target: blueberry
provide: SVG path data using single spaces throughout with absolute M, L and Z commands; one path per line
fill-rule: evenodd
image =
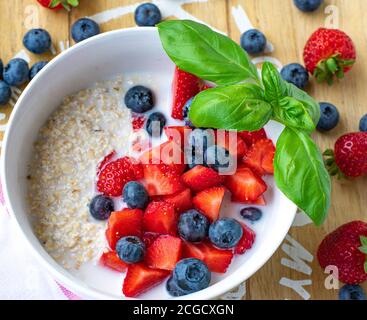
M 23 39 L 23 45 L 31 52 L 35 54 L 41 54 L 46 52 L 50 50 L 52 42 L 51 41 L 51 37 L 49 33 L 45 30 L 43 29 L 30 29 L 25 35 Z
M 227 249 L 235 247 L 243 235 L 243 231 L 242 227 L 239 222 L 231 218 L 222 218 L 212 223 L 209 229 L 209 238 L 212 243 L 217 247 L 223 249 Z
M 191 258 L 187 258 L 182 260 L 177 263 L 173 272 L 172 278 L 177 288 L 180 289 L 180 292 L 187 293 L 191 293 L 199 291 L 208 287 L 211 279 L 211 274 L 206 264 L 199 259 Z
M 192 209 L 180 215 L 178 225 L 178 231 L 180 236 L 185 240 L 192 242 L 199 242 L 205 239 L 207 236 L 210 224 L 208 218 L 196 210 Z
M 317 125 L 317 129 L 320 131 L 328 131 L 336 127 L 339 121 L 339 113 L 336 107 L 333 105 L 329 103 L 321 102 L 320 105 L 320 117 L 319 121 Z
M 82 18 L 78 20 L 72 25 L 71 34 L 73 39 L 77 43 L 94 36 L 99 34 L 100 32 L 100 28 L 98 24 L 94 21 L 88 18 Z
M 24 60 L 20 58 L 15 58 L 11 60 L 10 60 L 8 64 L 5 66 L 3 73 L 3 77 L 5 82 L 11 86 L 18 86 L 24 84 L 29 78 L 29 68 L 28 63 Z
M 149 201 L 149 196 L 146 190 L 143 185 L 137 182 L 133 181 L 126 183 L 123 189 L 123 200 L 127 205 L 130 209 L 145 209 Z
M 254 222 L 260 220 L 262 216 L 262 211 L 259 209 L 255 207 L 246 207 L 241 209 L 240 213 L 243 218 Z
M 216 145 L 211 145 L 213 146 L 208 147 L 206 151 L 205 150 L 204 158 L 205 164 L 213 169 L 218 171 L 225 170 L 231 168 L 232 168 L 234 161 L 228 150 L 220 146 Z
M 107 220 L 112 212 L 114 211 L 114 205 L 113 200 L 106 196 L 102 195 L 98 195 L 94 197 L 89 205 L 89 209 L 90 213 L 95 219 L 100 220 Z
M 359 130 L 363 132 L 367 132 L 367 114 L 365 114 L 361 119 L 359 125 Z
M 194 126 L 189 118 L 189 111 L 191 107 L 192 103 L 194 99 L 194 97 L 191 97 L 185 104 L 183 110 L 183 118 L 185 122 L 185 125 L 192 127 L 194 127 Z
M 3 70 L 4 68 L 2 60 L 0 58 L 0 81 L 2 78 L 3 74 Z
M 179 287 L 176 281 L 173 277 L 170 277 L 167 282 L 166 284 L 166 288 L 168 292 L 171 296 L 176 297 L 183 296 L 191 293 L 191 290 L 184 290 Z
M 0 81 L 0 105 L 6 105 L 9 101 L 11 97 L 12 91 L 11 93 L 11 89 L 9 85 L 3 81 Z
M 258 54 L 264 52 L 266 45 L 267 40 L 266 39 L 265 35 L 260 31 L 255 29 L 251 29 L 242 34 L 240 44 L 241 42 L 241 46 L 247 53 L 252 54 Z
M 297 63 L 293 63 L 287 65 L 282 68 L 281 73 L 282 78 L 286 81 L 293 84 L 298 87 L 298 88 L 303 89 L 307 86 L 309 79 L 309 75 L 307 69 L 305 68 L 301 65 Z
M 204 158 L 204 154 L 208 147 L 214 145 L 215 141 L 215 137 L 213 129 L 209 129 L 195 128 L 190 134 L 188 138 L 188 144 L 184 151 L 185 151 L 185 158 L 188 163 L 189 167 L 197 165 L 202 165 L 205 163 Z
M 155 5 L 151 3 L 145 3 L 138 6 L 135 11 L 135 21 L 138 26 L 154 26 L 160 22 L 161 20 L 161 13 L 158 7 Z
M 117 244 L 116 245 L 116 251 L 118 255 L 121 260 L 127 263 L 136 263 L 142 261 L 144 257 L 146 249 L 144 242 L 139 238 L 135 236 L 127 236 L 118 240 Z
M 29 73 L 29 77 L 31 81 L 45 66 L 46 66 L 48 62 L 46 61 L 42 61 L 35 63 L 31 68 Z
M 166 123 L 166 119 L 164 115 L 162 113 L 158 112 L 154 112 L 148 117 L 146 125 L 146 130 L 150 136 L 160 136 L 162 134 L 163 130 L 164 127 Z
M 323 2 L 323 0 L 294 0 L 294 3 L 296 7 L 300 10 L 304 12 L 312 12 L 318 9 Z
M 124 100 L 126 107 L 137 113 L 143 113 L 148 111 L 152 109 L 154 105 L 153 100 L 153 95 L 150 89 L 140 85 L 132 87 L 128 90 L 125 96 Z
M 339 289 L 339 300 L 366 300 L 366 295 L 362 287 L 358 285 L 345 285 Z

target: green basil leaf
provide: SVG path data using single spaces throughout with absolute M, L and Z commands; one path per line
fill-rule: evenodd
M 280 190 L 312 219 L 316 225 L 320 225 L 325 219 L 330 206 L 330 200 L 331 186 L 330 177 L 324 165 L 321 153 L 313 141 L 307 133 L 290 128 L 285 128 L 278 140 L 276 150 L 274 161 L 275 170 L 274 175 L 276 183 Z
M 211 81 L 220 85 L 226 85 L 235 84 L 246 80 L 251 79 L 259 83 L 259 78 L 256 67 L 252 64 L 250 59 L 247 54 L 239 45 L 229 38 L 219 33 L 215 32 L 205 25 L 189 20 L 170 20 L 158 23 L 158 29 L 163 48 L 172 60 L 180 69 L 193 74 L 203 79 Z
M 286 126 L 306 131 L 310 133 L 315 130 L 315 125 L 307 109 L 304 104 L 294 98 L 290 97 L 286 97 L 279 99 L 276 107 L 275 105 L 273 110 L 274 114 L 274 119 L 282 123 Z
M 285 81 L 281 77 L 281 76 L 276 68 L 273 64 L 269 62 L 265 62 L 262 67 L 262 81 L 264 86 L 265 92 L 265 99 L 273 104 L 277 104 L 278 101 L 286 95 L 287 89 Z
M 251 131 L 258 130 L 264 126 L 270 119 L 272 114 L 272 108 L 270 104 L 264 100 L 263 94 L 263 90 L 259 87 L 255 85 L 247 83 L 247 84 L 234 85 L 230 86 L 213 88 L 201 92 L 195 97 L 191 106 L 189 114 L 190 119 L 196 127 L 207 127 L 241 131 L 246 130 Z

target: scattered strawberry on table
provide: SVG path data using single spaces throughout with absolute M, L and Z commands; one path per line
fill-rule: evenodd
M 59 10 L 63 8 L 67 10 L 70 10 L 71 7 L 75 7 L 79 5 L 79 0 L 36 0 L 44 7 L 53 10 Z

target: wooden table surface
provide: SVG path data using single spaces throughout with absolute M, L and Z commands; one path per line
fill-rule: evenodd
M 155 3 L 161 8 L 164 18 L 188 18 L 199 20 L 231 36 L 234 40 L 239 41 L 240 34 L 249 27 L 249 22 L 255 27 L 263 31 L 274 47 L 274 52 L 266 54 L 266 57 L 274 57 L 281 63 L 302 62 L 302 49 L 309 35 L 319 26 L 338 27 L 347 32 L 355 42 L 358 54 L 358 60 L 353 70 L 340 82 L 331 87 L 324 85 L 318 85 L 313 81 L 307 91 L 320 101 L 327 101 L 337 105 L 341 114 L 341 121 L 337 128 L 326 134 L 315 133 L 315 138 L 322 149 L 333 146 L 336 139 L 344 133 L 358 130 L 359 119 L 367 112 L 367 63 L 367 20 L 362 17 L 367 11 L 367 0 L 326 0 L 322 8 L 313 14 L 304 14 L 296 9 L 292 0 L 156 0 Z M 367 221 L 366 201 L 367 197 L 367 178 L 345 182 L 333 180 L 332 206 L 326 223 L 321 227 L 316 227 L 299 214 L 295 222 L 283 244 L 269 262 L 240 288 L 226 298 L 261 299 L 336 299 L 338 291 L 334 289 L 326 289 L 325 284 L 329 278 L 319 266 L 315 254 L 319 243 L 325 235 L 343 223 L 356 219 Z M 62 11 L 56 13 L 42 8 L 33 0 L 16 0 L 10 1 L 0 0 L 0 57 L 5 63 L 17 54 L 28 56 L 32 63 L 38 60 L 52 59 L 52 54 L 36 56 L 24 51 L 22 44 L 22 37 L 29 28 L 40 27 L 47 29 L 52 36 L 56 53 L 60 52 L 63 48 L 73 44 L 70 35 L 70 25 L 80 17 L 91 16 L 100 23 L 102 32 L 136 25 L 132 13 L 139 0 L 81 0 L 80 6 L 69 13 Z M 13 106 L 9 105 L 0 109 L 0 130 L 4 131 Z

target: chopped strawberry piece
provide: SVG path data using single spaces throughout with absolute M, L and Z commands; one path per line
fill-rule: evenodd
M 222 130 L 217 130 L 216 133 L 216 143 L 229 151 L 229 152 L 233 157 L 242 158 L 246 154 L 248 149 L 247 145 L 243 139 L 235 132 L 226 131 Z
M 143 293 L 157 285 L 163 281 L 169 275 L 170 271 L 156 269 L 152 269 L 146 266 L 142 263 L 135 264 L 129 265 L 126 276 L 124 280 L 123 287 L 123 294 L 127 297 L 135 297 Z
M 146 121 L 146 117 L 141 115 L 133 114 L 132 119 L 132 126 L 134 130 L 138 130 L 143 128 Z
M 219 174 L 215 170 L 199 165 L 198 165 L 186 172 L 182 176 L 182 180 L 189 188 L 195 192 L 199 192 L 203 190 L 223 184 L 225 180 L 225 176 Z
M 99 175 L 99 174 L 103 168 L 104 168 L 107 163 L 109 163 L 116 154 L 116 151 L 113 150 L 113 151 L 108 154 L 108 155 L 103 158 L 103 159 L 98 165 L 97 171 L 97 175 Z
M 122 211 L 112 212 L 109 218 L 106 233 L 106 237 L 109 245 L 112 250 L 114 250 L 117 242 L 119 239 L 125 236 L 141 236 L 142 232 L 143 211 L 139 209 L 123 209 Z
M 274 174 L 274 165 L 273 165 L 275 150 L 273 143 L 270 139 L 261 139 L 254 143 L 247 153 L 245 157 L 243 158 L 244 164 L 250 168 L 259 175 L 262 176 L 266 174 Z
M 243 230 L 243 235 L 236 247 L 235 249 L 235 253 L 238 254 L 244 254 L 247 250 L 251 248 L 255 240 L 256 235 L 254 231 L 244 224 L 241 223 Z
M 193 198 L 193 203 L 196 209 L 197 209 L 207 217 L 212 222 L 218 219 L 222 202 L 225 194 L 226 189 L 223 187 L 213 187 L 200 192 Z
M 174 142 L 178 145 L 180 145 L 183 150 L 185 145 L 185 144 L 188 140 L 188 138 L 191 132 L 192 132 L 192 128 L 191 128 L 187 126 L 170 126 L 164 128 L 164 131 L 168 139 L 173 141 Z
M 104 266 L 119 272 L 124 272 L 127 268 L 128 264 L 123 261 L 120 259 L 115 251 L 111 251 L 107 252 L 104 252 L 100 258 L 99 263 Z
M 145 262 L 149 267 L 154 268 L 168 270 L 172 271 L 175 267 L 176 263 L 180 260 L 182 252 L 182 241 L 180 238 L 168 235 L 162 235 L 157 238 L 147 250 L 145 257 Z
M 188 187 L 184 190 L 179 192 L 172 195 L 163 196 L 159 196 L 156 200 L 160 200 L 168 202 L 174 205 L 175 208 L 178 213 L 182 213 L 192 208 L 193 207 L 192 200 L 191 191 Z
M 156 233 L 148 232 L 144 232 L 142 239 L 146 247 L 146 248 L 150 247 L 150 246 L 160 235 Z
M 178 216 L 172 203 L 161 201 L 152 201 L 148 206 L 145 211 L 143 220 L 144 230 L 147 232 L 152 232 L 162 234 L 177 235 L 177 224 Z
M 249 132 L 251 131 L 245 131 L 239 132 L 240 137 L 244 140 L 249 147 L 257 141 L 263 139 L 267 139 L 267 136 L 265 131 L 262 127 L 262 129 L 255 131 Z
M 197 77 L 191 74 L 181 70 L 177 67 L 176 67 L 172 86 L 173 98 L 172 114 L 171 114 L 174 119 L 183 120 L 183 109 L 185 104 L 188 100 L 200 92 L 200 79 Z
M 226 185 L 232 194 L 232 199 L 238 202 L 242 202 L 246 203 L 250 201 L 255 201 L 267 190 L 267 186 L 263 180 L 254 173 L 248 168 L 239 168 L 234 175 L 228 176 L 226 181 Z
M 210 271 L 220 273 L 225 273 L 227 270 L 232 260 L 234 254 L 232 250 L 222 250 L 215 248 L 212 244 L 208 242 L 204 242 L 197 244 L 187 242 L 183 242 L 183 257 L 188 258 L 196 258 L 206 263 Z

